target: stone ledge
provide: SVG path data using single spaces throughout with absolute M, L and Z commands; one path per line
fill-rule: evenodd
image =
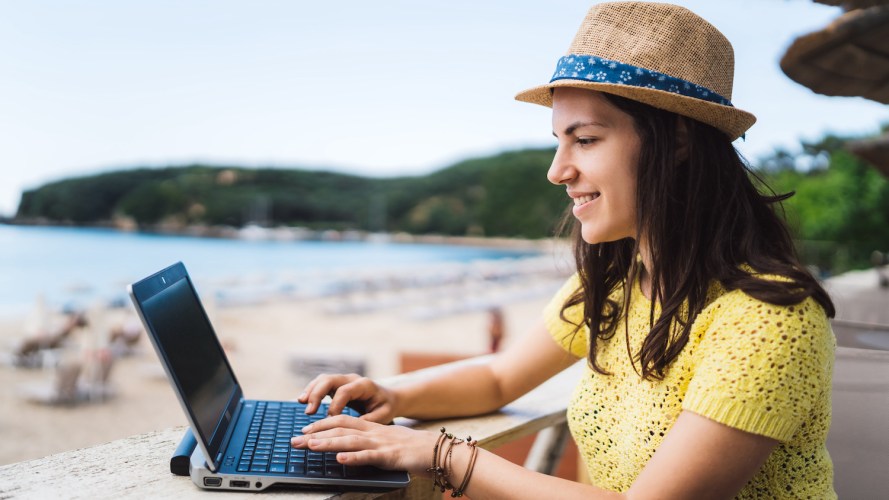
M 169 470 L 169 459 L 184 431 L 183 426 L 130 437 L 91 447 L 59 453 L 42 458 L 0 467 L 0 499 L 15 498 L 44 498 L 61 497 L 74 499 L 87 498 L 191 498 L 208 495 L 223 495 L 227 499 L 247 498 L 256 499 L 256 493 L 204 491 L 196 487 L 189 478 L 172 475 Z M 399 420 L 399 424 L 422 429 L 436 429 L 443 425 L 458 435 L 472 435 L 485 448 L 489 449 L 564 422 L 567 401 L 583 366 L 578 363 L 500 411 L 479 417 L 426 422 Z M 266 491 L 263 495 L 289 495 L 296 498 L 315 500 L 337 498 L 353 500 L 379 498 L 433 498 L 431 484 L 422 478 L 414 478 L 410 488 L 389 493 L 339 492 L 300 492 L 292 489 Z M 487 357 L 479 357 L 395 377 L 386 381 L 396 383 L 430 375 L 462 364 L 483 362 Z

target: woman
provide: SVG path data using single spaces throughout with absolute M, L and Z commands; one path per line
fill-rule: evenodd
M 573 205 L 577 272 L 547 306 L 542 326 L 484 366 L 465 367 L 444 377 L 390 390 L 358 376 L 324 375 L 311 382 L 299 399 L 315 412 L 322 397 L 335 390 L 329 411 L 335 415 L 349 399 L 365 400 L 370 411 L 362 420 L 337 415 L 313 425 L 292 444 L 317 450 L 341 450 L 337 460 L 350 465 L 369 464 L 433 475 L 437 483 L 474 498 L 730 498 L 833 497 L 831 462 L 824 445 L 830 419 L 830 393 L 834 340 L 827 318 L 835 311 L 828 295 L 796 259 L 788 232 L 772 207 L 784 197 L 760 194 L 731 143 L 753 124 L 755 117 L 730 105 L 734 54 L 729 43 L 713 26 L 684 8 L 663 4 L 629 2 L 594 5 L 550 83 L 518 94 L 518 100 L 553 106 L 553 132 L 559 144 L 547 179 L 565 187 Z M 483 414 L 509 403 L 582 357 L 588 365 L 569 406 L 568 422 L 593 482 L 593 487 L 534 473 L 449 436 L 378 424 L 399 415 L 422 419 Z

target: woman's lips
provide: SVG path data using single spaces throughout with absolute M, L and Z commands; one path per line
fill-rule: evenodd
M 590 195 L 585 195 L 574 198 L 574 202 L 575 206 L 580 206 L 593 200 L 599 197 L 599 193 L 594 193 Z
M 593 193 L 590 195 L 586 195 L 574 197 L 573 200 L 575 205 L 572 209 L 573 214 L 577 217 L 579 217 L 580 212 L 593 205 L 594 202 L 600 197 L 600 193 Z

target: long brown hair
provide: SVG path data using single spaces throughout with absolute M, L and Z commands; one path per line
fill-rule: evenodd
M 739 289 L 756 299 L 776 305 L 794 305 L 812 296 L 831 318 L 836 313 L 830 296 L 798 260 L 789 231 L 776 209 L 794 193 L 777 195 L 751 171 L 725 134 L 710 125 L 622 97 L 604 94 L 611 103 L 632 117 L 641 142 L 636 191 L 637 238 L 597 244 L 584 243 L 576 220 L 573 225 L 574 253 L 581 286 L 563 305 L 562 318 L 569 307 L 583 304 L 583 324 L 590 329 L 589 363 L 597 373 L 608 374 L 597 362 L 596 343 L 612 337 L 630 302 L 633 286 L 642 269 L 638 256 L 640 238 L 645 234 L 653 269 L 648 269 L 652 294 L 649 321 L 651 328 L 638 352 L 633 354 L 627 332 L 627 348 L 635 366 L 638 361 L 644 379 L 660 379 L 687 343 L 695 317 L 707 306 L 707 292 L 715 279 L 727 290 Z M 687 135 L 682 161 L 678 161 L 677 130 L 679 120 L 683 120 Z M 762 279 L 757 274 L 782 276 L 783 280 Z M 624 293 L 620 302 L 610 297 L 621 288 Z M 661 315 L 655 318 L 655 304 L 661 304 Z

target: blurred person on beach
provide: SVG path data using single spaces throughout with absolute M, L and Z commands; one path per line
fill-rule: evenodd
M 64 322 L 59 328 L 51 330 L 41 328 L 24 339 L 13 353 L 13 361 L 16 366 L 29 367 L 36 367 L 41 365 L 38 358 L 44 351 L 59 349 L 69 340 L 75 331 L 89 325 L 85 313 L 78 311 L 67 312 Z
M 488 329 L 490 344 L 490 353 L 496 353 L 500 351 L 500 347 L 505 336 L 503 310 L 499 307 L 494 307 L 489 310 L 488 325 Z
M 69 406 L 87 402 L 105 401 L 114 396 L 110 384 L 110 377 L 116 354 L 102 335 L 102 322 L 88 321 L 87 317 L 94 318 L 103 316 L 97 309 L 86 312 L 74 310 L 66 312 L 64 322 L 58 329 L 29 336 L 13 354 L 17 366 L 52 368 L 52 381 L 40 384 L 25 384 L 19 387 L 19 393 L 26 400 L 41 404 Z M 112 328 L 107 337 L 113 339 L 117 328 Z
M 112 352 L 117 356 L 127 356 L 133 354 L 138 346 L 144 330 L 142 325 L 138 318 L 132 310 L 128 310 L 126 317 L 123 318 L 111 326 L 108 333 L 108 345 Z
M 328 417 L 307 427 L 291 445 L 318 451 L 338 451 L 337 460 L 347 465 L 372 465 L 430 476 L 438 487 L 475 498 L 835 498 L 832 463 L 824 445 L 831 418 L 830 394 L 835 340 L 828 322 L 835 309 L 827 293 L 799 261 L 779 208 L 788 195 L 776 194 L 754 176 L 731 143 L 754 125 L 755 117 L 731 104 L 734 58 L 730 42 L 712 25 L 687 9 L 667 4 L 623 2 L 593 5 L 549 83 L 521 92 L 516 99 L 552 107 L 552 124 L 558 147 L 546 178 L 566 188 L 571 206 L 576 271 L 545 309 L 541 325 L 483 365 L 459 367 L 435 378 L 390 388 L 356 375 L 321 375 L 309 383 L 299 398 L 313 414 L 325 396 L 332 395 Z M 453 435 L 388 424 L 397 416 L 431 419 L 480 415 L 501 408 L 580 359 L 587 365 L 568 407 L 568 422 L 592 484 L 577 483 L 526 470 Z M 369 412 L 359 419 L 338 414 L 349 400 L 362 400 Z

